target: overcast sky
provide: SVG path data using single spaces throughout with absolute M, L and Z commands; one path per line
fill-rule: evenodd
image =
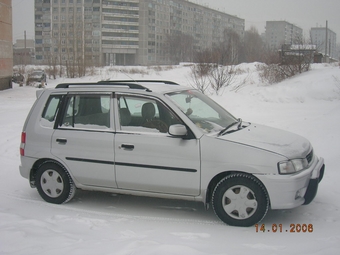
M 308 38 L 310 28 L 320 26 L 325 27 L 326 19 L 330 28 L 337 34 L 337 42 L 340 43 L 340 0 L 190 0 L 193 2 L 211 7 L 246 20 L 246 30 L 252 26 L 256 27 L 260 33 L 265 32 L 265 22 L 275 20 L 284 20 L 294 24 L 300 27 L 304 30 L 304 36 Z M 13 14 L 13 40 L 24 38 L 24 32 L 26 29 L 27 39 L 34 39 L 34 0 L 12 0 Z

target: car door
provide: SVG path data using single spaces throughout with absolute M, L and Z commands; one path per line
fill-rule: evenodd
M 200 191 L 200 167 L 199 140 L 195 139 L 185 139 L 171 136 L 167 133 L 169 125 L 181 123 L 181 120 L 161 102 L 154 98 L 130 95 L 117 94 L 117 106 L 119 113 L 118 127 L 115 139 L 115 167 L 117 184 L 119 189 L 135 190 L 147 192 L 153 192 L 170 194 L 194 196 L 199 195 Z
M 77 182 L 85 185 L 101 187 L 116 187 L 114 168 L 114 135 L 112 115 L 112 96 L 109 94 L 92 94 L 84 93 L 80 94 L 68 95 L 65 99 L 64 108 L 60 114 L 60 120 L 53 134 L 51 144 L 52 154 L 59 158 L 67 167 Z

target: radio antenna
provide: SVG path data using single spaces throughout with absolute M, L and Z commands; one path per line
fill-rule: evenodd
M 131 80 L 137 83 L 137 81 L 130 76 L 125 72 L 124 72 L 120 69 L 119 71 L 123 74 L 125 75 Z

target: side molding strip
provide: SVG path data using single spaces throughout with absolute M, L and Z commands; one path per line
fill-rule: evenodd
M 97 160 L 80 158 L 66 157 L 66 160 L 82 162 L 94 163 L 101 164 L 105 164 L 121 166 L 125 166 L 141 168 L 147 168 L 164 170 L 175 171 L 186 172 L 195 173 L 198 171 L 195 169 L 183 168 L 175 167 L 161 166 L 151 165 L 137 164 L 129 163 L 115 162 L 111 161 Z

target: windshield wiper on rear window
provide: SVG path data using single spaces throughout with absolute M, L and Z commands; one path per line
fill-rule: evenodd
M 227 132 L 229 128 L 233 127 L 234 125 L 238 124 L 237 129 L 238 131 L 241 127 L 242 123 L 242 119 L 240 117 L 238 120 L 232 123 L 225 128 L 221 130 L 218 134 L 218 136 L 220 136 L 226 133 L 229 133 Z M 234 131 L 236 131 L 235 129 Z

